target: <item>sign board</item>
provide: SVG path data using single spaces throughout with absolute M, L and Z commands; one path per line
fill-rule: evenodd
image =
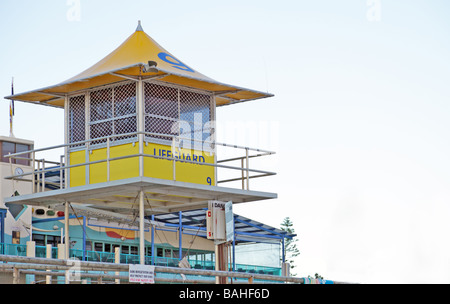
M 219 241 L 232 241 L 234 236 L 234 223 L 232 207 L 232 202 L 210 201 L 208 203 L 208 208 L 206 216 L 207 226 L 207 239 L 213 239 Z
M 155 277 L 154 272 L 155 266 L 148 265 L 134 264 L 130 264 L 129 267 L 129 282 L 138 283 L 155 283 L 154 279 Z
M 226 233 L 226 238 L 227 242 L 230 242 L 234 240 L 234 219 L 232 206 L 232 202 L 230 201 L 225 204 L 225 213 Z

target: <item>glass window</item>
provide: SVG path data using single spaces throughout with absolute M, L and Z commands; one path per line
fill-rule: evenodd
M 112 88 L 103 89 L 90 92 L 90 119 L 92 123 L 94 121 L 105 120 L 113 117 L 112 104 Z
M 94 245 L 94 251 L 97 251 L 102 252 L 103 250 L 103 243 L 95 242 Z
M 16 153 L 30 150 L 30 146 L 28 145 L 16 143 Z M 21 165 L 25 165 L 28 166 L 30 162 L 29 160 L 20 159 L 16 159 L 16 163 Z M 25 158 L 30 158 L 30 153 L 28 153 L 20 155 L 20 157 Z
M 89 128 L 90 138 L 93 139 L 114 135 L 131 133 L 135 133 L 137 130 L 136 107 L 136 82 L 127 84 L 110 87 L 90 92 L 90 119 Z M 127 136 L 111 138 L 111 141 L 115 141 L 136 136 L 132 136 Z M 104 140 L 93 141 L 94 144 L 107 142 L 105 138 Z
M 104 251 L 107 252 L 111 252 L 111 245 L 112 244 L 106 243 L 104 245 Z
M 5 156 L 8 155 L 10 152 L 11 154 L 15 153 L 15 144 L 10 142 L 2 142 L 2 152 L 1 150 L 2 156 L 2 162 L 9 162 L 9 158 Z M 15 161 L 16 160 L 12 159 L 12 163 L 15 163 Z
M 179 135 L 183 138 L 188 138 L 189 146 L 184 142 L 183 147 L 194 147 L 195 142 L 201 149 L 203 141 L 210 137 L 212 132 L 211 125 L 207 123 L 212 119 L 211 114 L 211 96 L 208 94 L 151 83 L 144 83 L 145 126 L 145 131 L 151 133 L 155 133 L 175 136 Z M 158 142 L 162 141 L 166 142 L 171 141 L 173 137 L 152 135 L 147 136 L 154 139 Z
M 61 237 L 59 236 L 57 236 L 47 235 L 47 239 L 46 244 L 49 244 L 53 246 L 51 247 L 57 247 L 57 246 L 60 242 Z
M 87 251 L 91 251 L 92 249 L 92 242 L 90 241 L 86 241 L 85 246 Z
M 35 241 L 37 246 L 45 246 L 45 235 L 37 234 L 33 234 L 32 236 L 32 240 Z
M 169 258 L 173 257 L 172 256 L 172 250 L 170 249 L 164 249 L 164 257 Z
M 10 142 L 2 142 L 0 143 L 1 151 L 1 161 L 9 163 L 9 159 L 6 155 L 10 154 L 27 151 L 31 149 L 30 145 L 23 144 Z M 11 163 L 15 164 L 24 165 L 28 166 L 30 163 L 30 161 L 25 159 L 26 160 L 20 159 L 11 159 Z M 28 152 L 27 154 L 19 155 L 18 157 L 26 158 L 30 158 L 30 154 Z

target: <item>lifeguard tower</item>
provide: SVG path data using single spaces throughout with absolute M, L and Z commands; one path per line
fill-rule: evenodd
M 65 142 L 57 146 L 11 154 L 12 160 L 26 156 L 32 168 L 31 172 L 20 172 L 7 177 L 13 180 L 18 179 L 30 181 L 33 193 L 5 198 L 5 203 L 40 206 L 64 209 L 67 223 L 71 205 L 76 210 L 110 212 L 122 217 L 138 218 L 140 235 L 144 235 L 145 226 L 152 224 L 144 216 L 205 208 L 210 201 L 230 201 L 234 204 L 276 198 L 278 194 L 265 191 L 250 190 L 250 179 L 276 174 L 265 170 L 252 168 L 249 164 L 251 159 L 270 155 L 274 152 L 220 143 L 215 140 L 215 108 L 273 96 L 270 94 L 218 82 L 196 71 L 163 48 L 144 32 L 139 21 L 136 31 L 111 53 L 90 68 L 70 79 L 55 85 L 6 97 L 8 99 L 55 107 L 64 109 L 65 127 Z M 219 160 L 218 147 L 239 152 L 235 156 Z M 60 159 L 52 162 L 44 161 L 46 154 L 53 150 L 60 151 Z M 140 247 L 141 263 L 144 263 L 144 238 L 140 237 Z M 232 182 L 239 183 L 237 187 L 222 186 Z M 65 239 L 69 241 L 69 230 L 67 225 Z M 233 171 L 234 175 L 219 173 L 223 171 Z

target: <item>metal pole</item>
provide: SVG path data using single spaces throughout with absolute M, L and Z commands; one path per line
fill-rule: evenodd
M 60 158 L 60 189 L 63 189 L 63 169 L 62 169 L 64 166 L 63 155 L 61 155 Z M 33 175 L 34 177 L 34 174 Z
M 244 179 L 245 178 L 244 173 L 244 160 L 242 157 L 241 161 L 241 165 L 242 171 L 241 169 L 242 185 L 242 190 L 245 190 L 245 186 Z
M 4 236 L 5 226 L 4 221 L 6 212 L 3 212 L 1 209 L 0 211 L 0 240 L 2 247 L 1 246 L 2 250 L 1 249 L 0 254 L 4 254 L 4 240 L 5 242 Z
M 249 190 L 249 150 L 250 149 L 246 148 L 246 170 L 247 186 L 247 190 Z
M 144 154 L 144 142 L 145 122 L 145 118 L 144 96 L 143 83 L 141 77 L 137 83 L 137 125 L 139 148 L 139 176 L 142 177 L 144 176 L 144 159 L 142 155 Z
M 52 246 L 51 244 L 47 244 L 46 247 L 46 258 L 51 259 L 52 257 Z M 46 284 L 51 284 L 51 276 L 46 276 Z M 49 272 L 52 270 L 47 270 L 47 272 Z
M 82 260 L 85 261 L 86 259 L 86 226 L 87 228 L 86 221 L 86 216 L 83 216 L 83 243 L 82 247 L 83 249 Z
M 65 228 L 65 238 L 64 242 L 65 246 L 65 259 L 68 259 L 69 257 L 69 248 L 70 244 L 69 237 L 69 202 L 66 201 L 65 204 L 65 215 L 64 213 L 65 221 L 64 220 Z
M 120 247 L 115 247 L 115 263 L 118 264 L 120 263 Z M 120 279 L 115 279 L 115 283 L 118 284 L 120 284 Z M 121 274 L 119 272 L 115 272 L 116 277 L 117 276 Z
M 45 192 L 45 159 L 42 159 L 42 171 L 43 169 L 42 178 L 42 188 L 41 192 Z
M 144 226 L 144 191 L 140 189 L 139 202 L 139 228 L 140 248 L 140 264 L 144 265 L 145 263 L 145 247 Z
M 233 267 L 233 271 L 236 271 L 236 267 L 235 248 L 236 243 L 235 241 L 236 237 L 235 228 L 235 219 L 233 214 L 233 231 L 234 233 L 232 243 L 232 251 Z
M 35 153 L 33 150 L 32 155 L 32 193 L 36 193 L 35 175 Z
M 0 272 L 4 271 L 4 268 L 16 268 L 18 272 L 21 269 L 44 269 L 35 264 L 43 264 L 44 268 L 50 265 L 60 265 L 65 267 L 63 268 L 58 268 L 50 267 L 47 269 L 55 269 L 64 270 L 74 266 L 76 262 L 81 270 L 85 270 L 96 271 L 100 270 L 105 271 L 119 271 L 127 272 L 129 269 L 129 265 L 125 264 L 121 264 L 97 262 L 88 262 L 56 259 L 34 258 L 20 256 L 0 255 L 0 261 L 20 263 L 22 265 L 5 263 L 0 265 Z M 179 273 L 206 276 L 230 277 L 244 278 L 248 279 L 253 278 L 263 280 L 298 283 L 303 284 L 304 280 L 303 278 L 276 276 L 278 275 L 255 274 L 236 272 L 220 271 L 182 268 L 176 267 L 169 267 L 155 266 L 155 272 L 159 272 L 179 274 Z M 64 276 L 64 273 L 54 273 L 53 271 L 51 275 L 60 275 Z M 23 265 L 23 263 L 32 263 L 32 265 Z M 40 275 L 49 275 L 48 273 L 44 272 Z M 334 284 L 342 283 L 344 282 L 339 282 L 333 281 Z M 107 275 L 100 274 L 105 278 Z
M 108 137 L 107 140 L 107 151 L 106 149 L 107 157 L 106 155 L 107 161 L 107 181 L 110 181 L 110 137 Z
M 154 257 L 155 255 L 154 249 L 155 241 L 154 243 L 155 232 L 155 228 L 153 224 L 151 227 L 151 264 L 154 265 L 155 263 Z M 151 216 L 152 221 L 156 220 L 155 219 L 154 215 Z
M 182 211 L 179 211 L 179 260 L 182 260 Z
M 64 158 L 66 165 L 70 165 L 69 150 L 67 144 L 69 144 L 69 116 L 68 118 L 69 112 L 69 99 L 67 95 L 65 96 L 64 109 L 64 145 L 65 143 L 64 150 Z M 64 173 L 65 177 L 65 183 L 64 187 L 67 189 L 70 185 L 70 170 L 66 168 Z

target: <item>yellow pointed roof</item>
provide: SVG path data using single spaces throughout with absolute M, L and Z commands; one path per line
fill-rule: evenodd
M 159 81 L 210 91 L 216 94 L 216 106 L 273 96 L 272 94 L 265 93 L 221 83 L 214 80 L 198 72 L 178 59 L 162 47 L 143 31 L 139 21 L 136 31 L 131 35 L 116 49 L 93 66 L 73 77 L 59 84 L 53 86 L 5 97 L 9 99 L 48 105 L 59 107 L 64 107 L 64 96 L 77 91 L 121 81 L 125 78 L 137 79 L 140 77 L 144 79 L 157 77 Z M 144 66 L 149 64 L 150 60 L 152 64 L 156 63 L 156 68 L 146 71 Z

